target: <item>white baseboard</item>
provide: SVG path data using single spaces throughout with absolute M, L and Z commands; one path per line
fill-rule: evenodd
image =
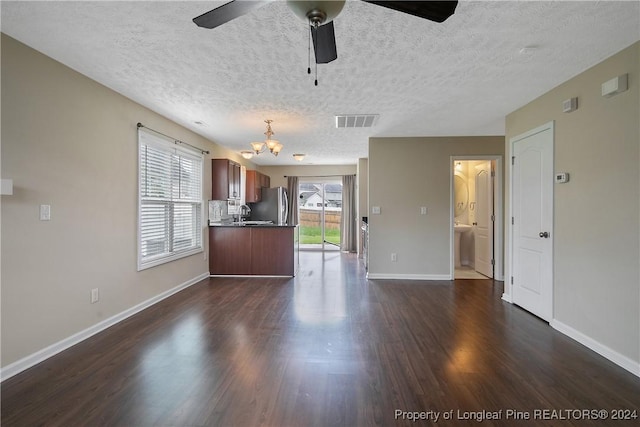
M 210 276 L 208 271 L 179 285 L 113 316 L 98 323 L 88 328 L 10 364 L 0 370 L 0 381 L 3 381 L 33 366 L 106 329 L 132 316 L 137 313 Z
M 565 324 L 555 319 L 550 322 L 550 326 L 585 346 L 640 378 L 640 363 L 629 358 L 617 352 L 603 344 Z
M 402 280 L 411 280 L 434 281 L 450 281 L 451 277 L 448 275 L 434 275 L 412 274 L 404 274 L 382 273 L 367 273 L 367 279 L 379 279 Z
M 503 300 L 509 303 L 513 303 L 513 300 L 510 294 L 504 293 L 502 295 L 502 300 Z

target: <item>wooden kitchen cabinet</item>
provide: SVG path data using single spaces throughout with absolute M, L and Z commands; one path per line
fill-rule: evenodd
M 254 170 L 246 170 L 246 202 L 249 203 L 257 202 L 261 201 L 261 188 L 270 188 L 270 177 L 259 172 Z
M 212 274 L 231 275 L 243 275 L 250 274 L 251 270 L 251 229 L 244 227 L 209 227 L 209 269 Z
M 209 270 L 211 275 L 244 275 L 267 276 L 295 276 L 299 262 L 299 226 L 211 226 L 209 230 Z
M 268 175 L 260 174 L 260 178 L 261 186 L 265 188 L 269 188 L 271 187 L 270 182 L 270 178 Z
M 212 200 L 221 200 L 234 199 L 239 200 L 241 197 L 241 168 L 240 164 L 228 159 L 212 159 Z
M 286 229 L 275 227 L 254 227 L 252 231 L 251 254 L 252 270 L 253 274 L 268 275 L 294 275 L 294 241 L 292 233 L 295 229 L 288 227 Z

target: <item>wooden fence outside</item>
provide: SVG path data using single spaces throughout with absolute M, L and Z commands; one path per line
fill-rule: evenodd
M 320 227 L 321 223 L 321 211 L 319 210 L 300 208 L 299 211 L 299 225 L 307 227 Z M 325 210 L 325 229 L 340 229 L 341 221 L 341 211 Z

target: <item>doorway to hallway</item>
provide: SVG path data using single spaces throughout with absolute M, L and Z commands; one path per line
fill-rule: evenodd
M 502 156 L 451 156 L 451 267 L 451 279 L 474 279 L 478 278 L 503 280 L 503 229 L 502 166 Z

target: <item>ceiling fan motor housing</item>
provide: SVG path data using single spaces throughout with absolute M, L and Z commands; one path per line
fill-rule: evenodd
M 344 6 L 345 2 L 344 0 L 327 0 L 323 1 L 315 0 L 287 0 L 287 4 L 294 14 L 305 22 L 309 22 L 312 24 L 322 25 L 330 22 L 338 16 Z

